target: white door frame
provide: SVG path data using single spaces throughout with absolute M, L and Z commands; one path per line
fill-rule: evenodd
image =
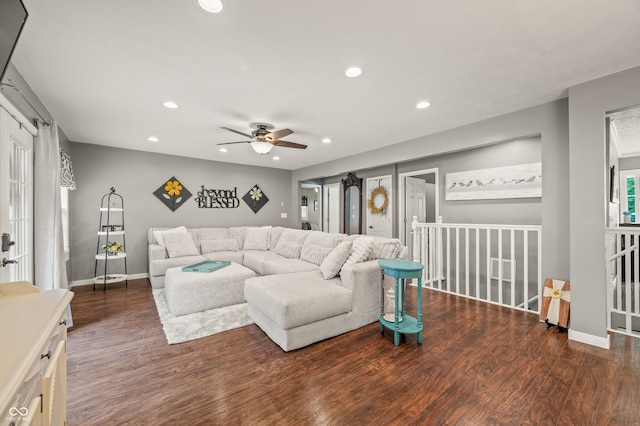
M 339 190 L 341 184 L 339 182 L 335 183 L 322 185 L 322 231 L 329 233 L 329 209 L 331 207 L 328 201 L 329 197 L 329 187 L 335 187 Z M 338 205 L 338 231 L 340 228 L 340 208 Z M 339 202 L 339 196 L 338 199 Z
M 435 174 L 435 215 L 437 219 L 440 215 L 439 210 L 439 168 L 429 168 L 431 169 L 426 169 L 402 173 L 398 174 L 398 203 L 399 207 L 398 216 L 398 235 L 403 245 L 407 245 L 405 238 L 404 226 L 405 209 L 406 211 L 405 189 L 406 177 L 410 177 L 433 173 Z

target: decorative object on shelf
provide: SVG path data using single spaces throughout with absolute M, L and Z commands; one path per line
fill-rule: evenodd
M 157 190 L 152 193 L 165 204 L 169 208 L 174 211 L 185 203 L 192 195 L 190 191 L 177 179 L 173 176 L 157 189 Z
M 208 189 L 201 185 L 201 189 L 197 194 L 195 201 L 198 204 L 198 208 L 238 208 L 240 203 L 237 197 L 237 189 L 235 186 L 232 190 L 228 189 Z
M 249 206 L 254 213 L 257 213 L 269 200 L 265 193 L 261 189 L 256 183 L 242 198 L 244 202 Z
M 123 244 L 117 241 L 110 241 L 106 244 L 102 245 L 102 249 L 107 251 L 109 256 L 110 255 L 117 255 L 120 250 L 123 250 Z
M 452 200 L 491 199 L 524 198 L 536 198 L 542 196 L 542 172 L 541 163 L 532 163 L 519 165 L 451 173 L 445 174 L 445 200 Z
M 371 191 L 370 197 L 368 201 L 368 205 L 369 209 L 372 214 L 380 214 L 385 212 L 388 206 L 388 192 L 384 187 L 380 186 Z

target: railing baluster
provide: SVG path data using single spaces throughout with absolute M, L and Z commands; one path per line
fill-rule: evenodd
M 523 254 L 523 293 L 524 309 L 528 311 L 529 309 L 529 296 L 528 289 L 529 291 L 528 274 L 528 268 L 529 264 L 528 259 L 528 231 L 524 229 L 523 234 L 523 249 L 524 247 Z
M 475 297 L 480 300 L 480 259 L 479 255 L 480 249 L 480 228 L 475 228 L 475 237 L 476 241 L 475 252 L 476 277 L 475 284 L 476 284 Z
M 511 306 L 514 307 L 516 306 L 516 284 L 515 273 L 516 269 L 515 256 L 515 230 L 511 228 L 510 233 L 510 253 L 511 269 L 510 273 L 511 285 Z
M 450 291 L 451 287 L 450 282 L 451 284 L 450 273 L 451 270 L 450 265 L 450 229 L 448 226 L 446 229 L 446 250 L 447 254 L 446 259 L 446 268 L 447 272 L 445 284 L 447 291 Z
M 486 262 L 486 276 L 487 298 L 487 302 L 492 302 L 491 291 L 491 272 L 490 274 L 491 268 L 491 228 L 486 229 L 487 234 L 486 251 L 487 249 Z
M 465 289 L 466 293 L 464 293 L 468 296 L 470 295 L 469 286 L 469 228 L 465 228 Z

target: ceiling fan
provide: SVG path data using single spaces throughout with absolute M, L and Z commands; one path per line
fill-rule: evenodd
M 307 145 L 280 140 L 281 137 L 287 136 L 293 133 L 293 131 L 289 129 L 283 129 L 275 131 L 270 131 L 269 128 L 273 126 L 263 123 L 254 123 L 250 126 L 256 129 L 249 134 L 226 127 L 221 127 L 221 128 L 246 137 L 250 139 L 246 141 L 220 143 L 216 145 L 223 145 L 243 143 L 250 143 L 253 149 L 260 154 L 268 154 L 274 146 L 290 148 L 306 149 Z

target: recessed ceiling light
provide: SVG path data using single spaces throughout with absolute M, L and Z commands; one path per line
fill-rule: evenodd
M 151 142 L 159 142 L 159 139 L 158 138 L 154 136 L 150 136 L 149 138 L 148 136 L 148 141 Z
M 345 73 L 346 76 L 351 77 L 355 77 L 360 76 L 362 72 L 361 68 L 357 67 L 352 67 L 348 69 L 347 69 Z
M 275 157 L 274 155 L 273 160 L 278 161 L 276 160 L 280 160 L 280 157 L 276 156 Z
M 426 101 L 422 101 L 417 104 L 416 103 L 416 108 L 419 109 L 424 109 L 430 106 L 430 102 Z
M 221 148 L 220 147 L 219 152 L 225 153 L 229 151 L 225 148 Z
M 331 143 L 331 139 L 327 137 L 326 137 L 322 139 L 322 142 L 326 144 Z
M 198 5 L 205 11 L 209 13 L 218 13 L 222 11 L 223 7 L 221 0 L 198 0 Z
M 165 101 L 164 103 L 163 101 L 163 106 L 170 109 L 174 109 L 178 108 L 178 104 L 172 101 Z

